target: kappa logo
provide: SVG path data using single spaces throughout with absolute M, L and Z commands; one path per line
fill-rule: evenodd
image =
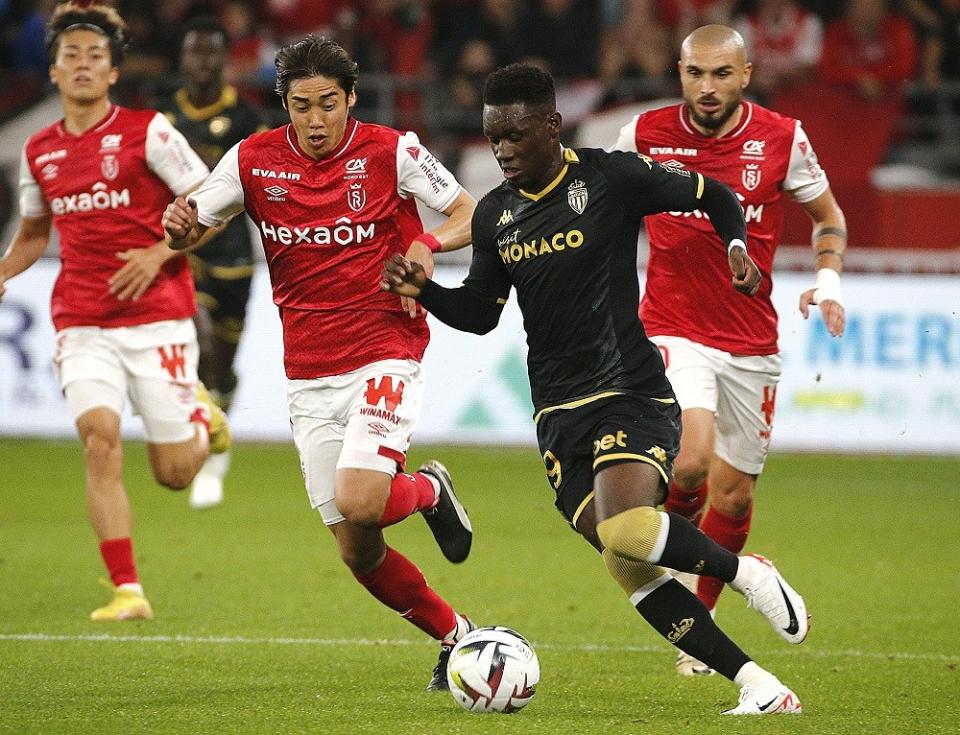
M 667 455 L 665 451 L 660 446 L 655 445 L 648 449 L 646 453 L 652 456 L 661 464 L 665 463 L 667 459 Z
M 119 149 L 121 145 L 123 134 L 106 134 L 101 140 L 101 150 Z
M 589 197 L 585 183 L 579 179 L 575 179 L 568 187 L 568 204 L 578 215 L 583 213 L 587 205 Z
M 284 197 L 288 192 L 288 190 L 278 185 L 273 185 L 264 189 L 264 190 L 268 195 L 268 201 L 285 201 Z
M 498 226 L 503 226 L 513 222 L 512 210 L 505 209 L 502 213 L 500 218 L 498 221 Z
M 354 158 L 346 162 L 345 167 L 345 171 L 348 173 L 365 173 L 366 171 L 367 158 Z

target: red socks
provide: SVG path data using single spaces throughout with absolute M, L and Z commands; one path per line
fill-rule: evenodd
M 752 506 L 741 519 L 723 514 L 711 506 L 707 511 L 700 524 L 700 530 L 722 547 L 735 554 L 739 554 L 744 547 L 749 531 L 752 513 Z M 710 611 L 714 608 L 724 585 L 722 580 L 712 577 L 701 576 L 698 580 L 697 596 Z
M 399 473 L 393 478 L 388 499 L 383 514 L 378 523 L 379 528 L 383 528 L 396 523 L 419 511 L 432 508 L 436 501 L 436 492 L 433 484 L 425 474 L 417 472 L 412 474 Z
M 117 586 L 128 583 L 139 583 L 132 548 L 132 543 L 129 537 L 110 539 L 101 542 L 99 546 L 101 554 L 110 575 L 113 584 Z
M 408 559 L 388 546 L 384 560 L 379 567 L 366 576 L 355 575 L 356 579 L 379 601 L 397 612 L 436 640 L 442 640 L 457 624 L 456 615 L 452 607 L 429 587 L 421 571 Z
M 708 484 L 706 480 L 699 486 L 689 490 L 679 487 L 675 482 L 671 484 L 667 499 L 664 503 L 664 511 L 674 513 L 684 517 L 691 521 L 695 526 L 699 525 L 702 511 L 707 499 L 708 491 Z

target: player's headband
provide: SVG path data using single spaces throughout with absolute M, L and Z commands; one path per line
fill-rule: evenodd
M 91 23 L 82 22 L 76 23 L 66 27 L 57 35 L 61 35 L 64 33 L 75 30 L 85 30 L 92 31 L 104 37 L 109 37 L 107 32 L 101 27 Z

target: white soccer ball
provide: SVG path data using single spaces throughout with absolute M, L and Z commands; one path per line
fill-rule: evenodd
M 517 632 L 505 627 L 496 626 L 475 629 L 460 640 L 451 652 L 447 669 L 447 679 L 451 695 L 466 711 L 515 713 L 528 704 L 533 697 L 540 677 L 538 658 L 527 640 Z

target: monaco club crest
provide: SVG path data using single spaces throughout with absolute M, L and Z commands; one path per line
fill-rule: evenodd
M 745 188 L 749 191 L 753 191 L 759 186 L 761 179 L 760 164 L 748 164 L 745 165 L 742 175 L 742 182 Z
M 109 180 L 115 180 L 119 173 L 119 162 L 116 155 L 107 155 L 102 159 L 101 170 L 104 177 Z
M 366 205 L 366 192 L 360 182 L 350 184 L 347 193 L 347 201 L 348 205 L 352 211 L 358 212 Z
M 579 179 L 575 179 L 568 187 L 568 203 L 573 210 L 578 214 L 582 214 L 586 207 L 588 200 L 588 193 L 585 183 Z

